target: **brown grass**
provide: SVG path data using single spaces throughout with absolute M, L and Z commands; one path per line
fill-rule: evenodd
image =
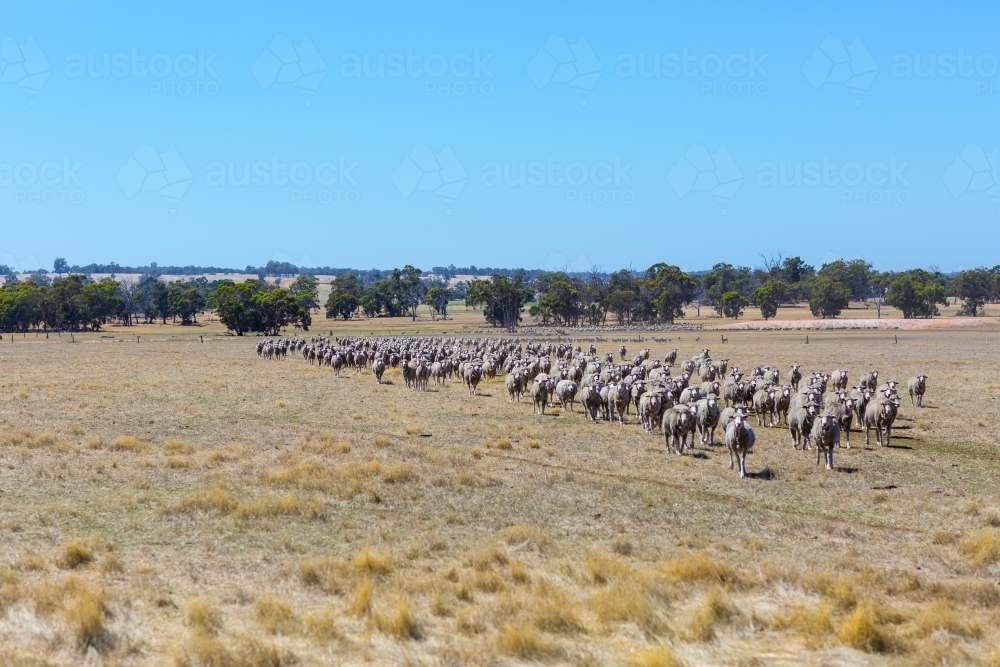
M 94 560 L 94 555 L 92 549 L 84 542 L 80 540 L 73 540 L 63 543 L 58 561 L 61 568 L 74 569 L 90 563 Z
M 188 601 L 185 606 L 187 617 L 187 625 L 194 630 L 211 635 L 215 635 L 222 629 L 223 625 L 222 614 L 211 602 L 203 598 L 195 598 Z
M 959 397 L 1000 361 L 1000 349 L 982 342 L 992 325 L 971 332 L 900 330 L 898 346 L 887 332 L 816 332 L 805 347 L 803 332 L 761 334 L 732 331 L 724 349 L 710 332 L 651 332 L 654 357 L 676 346 L 686 358 L 706 346 L 746 368 L 764 364 L 826 371 L 846 363 L 855 379 L 863 362 L 894 378 L 926 372 L 934 378 L 924 411 L 903 405 L 897 422 L 900 448 L 865 447 L 856 429 L 852 450 L 838 450 L 838 470 L 816 468 L 813 453 L 791 450 L 787 430 L 762 428 L 744 481 L 730 471 L 724 448 L 700 446 L 682 457 L 665 454 L 662 434 L 645 434 L 629 414 L 624 425 L 592 424 L 581 413 L 533 416 L 529 402 L 508 403 L 498 379 L 484 396 L 470 397 L 457 381 L 425 394 L 350 373 L 338 379 L 295 358 L 265 363 L 254 355 L 250 338 L 220 336 L 217 323 L 205 321 L 205 345 L 179 327 L 138 327 L 143 344 L 109 345 L 83 334 L 84 343 L 5 341 L 3 384 L 12 400 L 0 429 L 0 665 L 81 665 L 92 646 L 101 664 L 254 665 L 295 664 L 564 664 L 603 665 L 829 663 L 988 665 L 996 657 L 1000 512 L 990 432 L 975 423 L 1000 423 L 1000 402 L 980 401 L 973 421 Z M 460 308 L 444 326 L 459 337 L 476 335 L 482 313 Z M 342 335 L 372 322 L 329 323 L 317 316 L 316 333 Z M 433 325 L 384 317 L 373 324 L 398 332 Z M 64 544 L 78 541 L 92 559 L 66 558 Z M 567 331 L 574 345 L 612 335 Z M 601 352 L 648 343 L 595 341 Z
M 1000 560 L 1000 533 L 993 530 L 984 530 L 968 534 L 959 541 L 959 552 L 973 564 L 980 567 L 994 563 Z

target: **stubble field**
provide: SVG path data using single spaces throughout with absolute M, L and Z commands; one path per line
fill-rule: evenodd
M 716 332 L 652 334 L 672 342 L 626 342 L 630 350 L 650 346 L 655 357 L 676 346 L 686 359 L 705 347 L 743 367 L 765 364 L 825 371 L 847 367 L 853 384 L 861 372 L 878 367 L 882 379 L 929 375 L 925 409 L 913 409 L 905 396 L 891 448 L 880 448 L 855 429 L 851 449 L 837 449 L 832 473 L 815 464 L 815 452 L 793 451 L 786 428 L 759 428 L 746 481 L 737 477 L 723 448 L 702 445 L 680 457 L 666 451 L 662 435 L 644 434 L 631 414 L 625 424 L 591 423 L 578 412 L 534 415 L 529 401 L 509 403 L 500 376 L 471 397 L 458 381 L 422 392 L 405 389 L 397 370 L 386 374 L 392 385 L 377 386 L 370 371 L 338 378 L 291 355 L 281 362 L 258 359 L 253 338 L 193 337 L 148 330 L 141 343 L 89 336 L 72 345 L 65 338 L 0 340 L 0 665 L 324 665 L 328 664 L 497 665 L 531 663 L 602 665 L 1000 664 L 1000 475 L 997 328 L 908 332 L 860 331 L 794 333 L 728 332 L 725 346 Z

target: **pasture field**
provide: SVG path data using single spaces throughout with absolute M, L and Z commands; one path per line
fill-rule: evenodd
M 962 329 L 818 332 L 752 332 L 700 332 L 650 334 L 628 350 L 650 346 L 655 357 L 676 346 L 684 359 L 706 348 L 742 367 L 800 364 L 804 373 L 847 368 L 852 382 L 871 368 L 903 382 L 903 403 L 891 447 L 880 448 L 855 429 L 850 448 L 836 450 L 834 472 L 815 465 L 815 452 L 793 451 L 786 428 L 759 428 L 745 481 L 730 469 L 724 447 L 700 445 L 681 456 L 666 452 L 663 436 L 643 433 L 632 412 L 625 425 L 588 421 L 581 412 L 534 415 L 529 401 L 508 402 L 501 375 L 471 397 L 459 381 L 418 392 L 406 389 L 396 368 L 379 387 L 369 371 L 337 377 L 292 355 L 278 362 L 257 358 L 254 338 L 219 337 L 174 327 L 138 327 L 139 344 L 123 329 L 76 339 L 32 337 L 0 340 L 0 667 L 47 665 L 519 665 L 1000 665 L 1000 326 Z M 921 371 L 929 376 L 924 410 L 910 407 L 904 381 Z M 380 324 L 322 322 L 315 329 L 367 333 Z M 456 330 L 455 323 L 423 323 L 420 334 Z M 619 345 L 598 342 L 601 353 Z

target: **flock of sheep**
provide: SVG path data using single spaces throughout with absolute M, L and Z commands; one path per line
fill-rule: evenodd
M 577 401 L 591 420 L 624 421 L 633 408 L 644 431 L 652 433 L 661 428 L 668 449 L 682 455 L 689 439 L 693 448 L 696 432 L 703 444 L 715 445 L 715 429 L 722 429 L 732 468 L 738 463 L 740 477 L 746 477 L 745 457 L 755 445 L 755 432 L 748 422 L 753 412 L 759 427 L 788 427 L 793 447 L 808 450 L 812 444 L 828 470 L 833 468 L 833 453 L 844 433 L 848 449 L 853 421 L 865 431 L 867 445 L 873 428 L 879 446 L 888 446 L 901 402 L 896 379 L 880 384 L 877 369 L 861 375 L 856 387 L 850 388 L 848 371 L 814 372 L 805 379 L 798 364 L 791 366 L 786 384 L 781 384 L 779 368 L 754 367 L 746 373 L 726 359 L 713 361 L 708 348 L 680 363 L 676 369 L 678 349 L 671 350 L 662 361 L 650 358 L 650 349 L 644 349 L 629 359 L 625 345 L 620 347 L 617 363 L 612 352 L 600 355 L 592 344 L 587 351 L 570 345 L 487 338 L 311 338 L 266 339 L 257 344 L 257 355 L 267 359 L 284 359 L 289 352 L 299 352 L 308 363 L 330 366 L 338 377 L 344 367 L 359 371 L 369 366 L 380 385 L 387 367 L 400 368 L 406 387 L 425 391 L 431 381 L 444 384 L 457 375 L 472 395 L 482 380 L 503 373 L 510 402 L 529 396 L 536 414 L 557 402 L 563 410 L 573 411 Z M 917 375 L 906 383 L 912 406 L 922 407 L 927 375 Z

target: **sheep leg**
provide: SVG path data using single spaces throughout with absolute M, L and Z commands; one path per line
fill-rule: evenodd
M 740 450 L 739 456 L 739 460 L 740 478 L 746 478 L 745 460 L 747 452 L 745 448 Z

